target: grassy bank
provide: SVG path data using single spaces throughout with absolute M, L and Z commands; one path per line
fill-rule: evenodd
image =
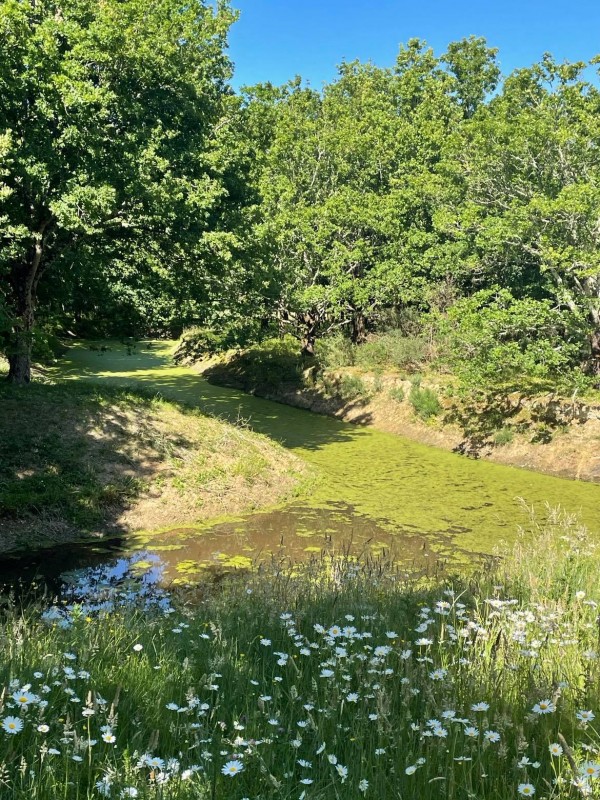
M 242 421 L 235 426 L 157 397 L 151 398 L 126 390 L 82 386 L 72 383 L 52 385 L 36 384 L 20 390 L 0 383 L 0 551 L 70 540 L 96 534 L 108 534 L 173 525 L 261 507 L 294 495 L 307 475 L 303 463 L 266 438 L 245 429 Z
M 600 482 L 600 461 L 597 456 L 600 439 L 600 394 L 589 389 L 584 397 L 561 392 L 549 382 L 530 381 L 519 388 L 508 384 L 466 391 L 449 372 L 436 371 L 436 365 L 427 355 L 427 344 L 421 339 L 390 335 L 376 337 L 362 345 L 356 346 L 339 337 L 318 341 L 316 357 L 302 356 L 298 343 L 289 337 L 279 340 L 269 340 L 240 351 L 231 351 L 198 361 L 197 368 L 212 382 L 237 388 L 321 413 L 364 424 L 365 420 L 382 430 L 463 454 L 567 477 Z
M 315 563 L 294 572 L 271 570 L 189 595 L 172 596 L 142 578 L 144 563 L 95 570 L 71 586 L 63 602 L 49 607 L 42 601 L 22 609 L 6 603 L 2 615 L 0 743 L 2 791 L 12 798 L 39 800 L 98 798 L 300 798 L 469 798 L 562 797 L 596 794 L 600 776 L 599 736 L 595 720 L 600 710 L 597 610 L 600 567 L 585 531 L 559 515 L 542 530 L 530 530 L 493 572 L 428 587 L 411 585 L 386 564 Z

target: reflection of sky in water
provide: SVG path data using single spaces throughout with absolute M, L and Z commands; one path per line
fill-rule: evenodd
M 402 530 L 357 513 L 353 507 L 344 503 L 334 503 L 316 509 L 297 503 L 288 507 L 244 516 L 234 520 L 197 528 L 180 528 L 159 533 L 133 534 L 119 540 L 59 547 L 0 562 L 0 582 L 28 584 L 39 578 L 52 590 L 73 598 L 93 590 L 99 592 L 131 578 L 131 571 L 135 572 L 140 586 L 188 584 L 201 580 L 209 574 L 252 570 L 263 564 L 276 563 L 284 568 L 303 562 L 342 559 L 383 561 L 413 575 L 438 574 L 449 564 L 456 566 L 472 561 L 475 554 L 459 547 L 460 533 L 438 532 L 425 536 L 408 524 Z
M 151 553 L 138 553 L 129 557 L 122 557 L 100 566 L 90 567 L 65 573 L 62 577 L 64 581 L 61 593 L 62 605 L 49 607 L 41 616 L 48 624 L 56 623 L 63 627 L 70 627 L 74 618 L 92 616 L 103 613 L 110 613 L 122 607 L 138 606 L 146 610 L 157 609 L 171 614 L 171 604 L 168 592 L 163 588 L 164 576 L 164 566 L 159 556 Z

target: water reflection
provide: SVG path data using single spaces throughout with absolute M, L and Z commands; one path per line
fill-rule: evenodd
M 310 560 L 330 560 L 340 557 L 364 562 L 382 560 L 414 575 L 435 574 L 445 570 L 449 564 L 454 566 L 473 560 L 474 554 L 458 547 L 454 535 L 447 531 L 423 535 L 408 526 L 402 530 L 360 514 L 349 504 L 338 502 L 318 508 L 297 504 L 268 512 L 251 514 L 211 526 L 180 528 L 163 532 L 142 533 L 98 544 L 83 544 L 56 548 L 22 558 L 0 560 L 0 581 L 25 584 L 40 580 L 56 593 L 66 581 L 66 597 L 80 592 L 79 571 L 85 569 L 91 585 L 107 586 L 126 578 L 132 569 L 139 571 L 143 585 L 176 585 L 193 583 L 208 576 L 255 569 L 262 565 L 275 563 L 282 568 Z

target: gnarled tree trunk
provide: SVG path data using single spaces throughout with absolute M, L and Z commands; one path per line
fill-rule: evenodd
M 351 335 L 351 339 L 354 344 L 362 344 L 366 339 L 366 320 L 363 312 L 359 309 L 355 309 L 352 314 L 350 331 Z

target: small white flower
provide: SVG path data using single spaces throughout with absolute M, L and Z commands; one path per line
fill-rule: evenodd
M 528 783 L 522 783 L 518 785 L 518 793 L 525 797 L 529 797 L 535 795 L 535 788 L 532 784 Z
M 222 774 L 232 777 L 236 775 L 243 770 L 243 765 L 241 761 L 237 760 L 233 760 L 228 762 L 223 766 L 221 770 Z
M 586 723 L 591 721 L 595 718 L 595 714 L 590 710 L 582 710 L 577 712 L 576 713 L 576 718 L 582 722 Z
M 545 699 L 534 705 L 532 709 L 533 713 L 540 715 L 544 714 L 548 714 L 556 711 L 556 707 L 554 703 L 549 699 Z M 530 784 L 525 784 L 528 786 Z

